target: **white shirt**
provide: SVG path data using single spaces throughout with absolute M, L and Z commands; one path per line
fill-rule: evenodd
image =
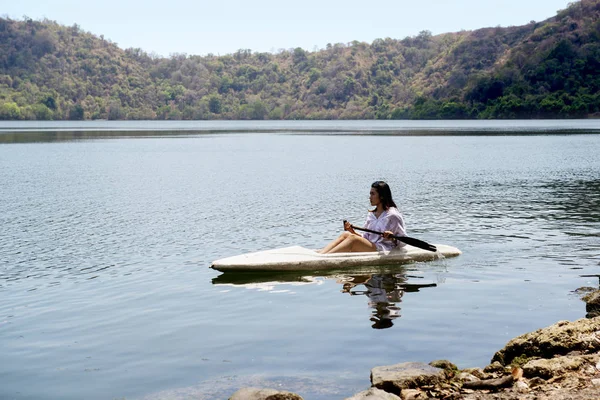
M 369 212 L 365 224 L 365 228 L 376 231 L 382 232 L 387 231 L 391 231 L 398 236 L 406 236 L 405 224 L 402 216 L 396 207 L 391 207 L 387 210 L 383 211 L 379 217 L 376 217 L 374 212 Z M 386 239 L 381 235 L 365 232 L 360 235 L 375 245 L 379 251 L 389 251 L 397 247 L 402 247 L 406 245 L 400 241 L 396 244 L 392 239 Z

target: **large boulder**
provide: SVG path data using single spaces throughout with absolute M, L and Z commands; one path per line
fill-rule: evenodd
M 573 322 L 565 321 L 561 321 L 551 326 L 522 335 L 509 341 L 505 347 L 493 355 L 492 362 L 497 361 L 504 366 L 508 365 L 517 357 L 521 358 L 528 357 L 550 358 L 556 355 L 564 355 L 573 351 L 577 351 L 583 354 L 588 354 L 596 352 L 600 350 L 600 318 L 585 319 L 585 318 Z
M 228 400 L 303 400 L 302 397 L 294 393 L 285 391 L 281 391 L 273 389 L 249 388 L 242 388 L 234 393 Z
M 550 359 L 537 359 L 527 362 L 523 367 L 523 375 L 528 378 L 539 377 L 545 379 L 549 379 L 554 377 L 563 375 L 569 372 L 577 371 L 591 362 L 585 358 L 590 356 L 562 356 Z
M 400 396 L 402 389 L 412 389 L 428 385 L 434 385 L 443 381 L 445 377 L 444 369 L 433 367 L 424 363 L 408 362 L 387 366 L 382 366 L 376 367 L 371 370 L 371 378 L 372 386 L 390 393 Z

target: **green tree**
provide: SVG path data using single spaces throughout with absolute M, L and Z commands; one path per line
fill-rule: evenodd
M 83 107 L 79 104 L 75 104 L 77 105 L 72 106 L 69 111 L 69 119 L 72 120 L 83 120 L 84 118 L 84 111 Z
M 257 120 L 263 120 L 265 116 L 267 113 L 266 107 L 264 103 L 260 101 L 252 102 L 249 106 L 249 115 L 250 119 Z
M 16 103 L 12 102 L 7 102 L 3 103 L 0 103 L 0 120 L 16 120 L 21 119 L 21 112 L 20 108 Z
M 209 97 L 208 105 L 209 109 L 210 112 L 214 114 L 220 114 L 222 111 L 222 105 L 221 98 L 217 96 L 214 95 Z
M 33 111 L 35 115 L 36 120 L 52 120 L 53 118 L 53 113 L 45 104 L 41 104 L 39 103 L 32 106 Z
M 109 120 L 119 120 L 124 119 L 126 114 L 125 113 L 121 104 L 120 101 L 116 100 L 110 103 L 108 109 L 107 116 Z

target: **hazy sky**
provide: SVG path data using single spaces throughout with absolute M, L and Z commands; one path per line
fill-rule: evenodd
M 4 0 L 0 12 L 2 16 L 17 19 L 27 16 L 34 19 L 48 18 L 64 25 L 78 24 L 84 30 L 111 40 L 122 48 L 135 47 L 164 56 L 174 53 L 183 53 L 199 55 L 232 53 L 239 49 L 251 49 L 254 53 L 299 47 L 310 51 L 325 47 L 327 43 L 346 43 L 356 40 L 371 43 L 374 39 L 390 37 L 396 39 L 417 35 L 421 30 L 428 30 L 435 34 L 498 26 L 523 25 L 532 20 L 540 21 L 555 15 L 558 10 L 566 8 L 570 0 L 424 0 L 418 1 L 396 0 L 365 1 L 349 0 L 312 0 L 290 1 L 256 0 L 196 0 L 101 0 L 26 0 L 12 1 Z

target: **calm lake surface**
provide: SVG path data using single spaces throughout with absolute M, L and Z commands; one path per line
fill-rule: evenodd
M 341 399 L 369 387 L 371 367 L 409 361 L 452 360 L 461 368 L 487 365 L 492 355 L 514 336 L 564 320 L 584 318 L 586 306 L 573 291 L 582 286 L 598 287 L 600 264 L 600 120 L 578 121 L 431 121 L 237 122 L 14 122 L 0 123 L 0 399 L 224 399 L 243 386 L 275 387 L 296 392 L 308 399 Z M 293 245 L 318 248 L 340 233 L 343 218 L 361 226 L 366 216 L 370 184 L 376 180 L 387 180 L 406 219 L 409 236 L 459 247 L 464 254 L 457 258 L 386 268 L 352 269 L 330 273 L 268 275 L 222 274 L 209 268 L 213 260 L 246 252 Z

